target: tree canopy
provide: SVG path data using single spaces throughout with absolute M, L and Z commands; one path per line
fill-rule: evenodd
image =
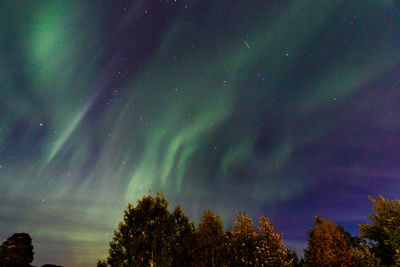
M 379 199 L 370 198 L 373 204 L 373 209 L 374 213 L 368 216 L 371 221 L 371 224 L 361 224 L 359 225 L 361 237 L 367 239 L 371 247 L 371 251 L 380 259 L 383 265 L 392 266 L 390 265 L 400 266 L 400 200 L 390 200 L 380 196 Z
M 266 267 L 289 266 L 320 266 L 325 267 L 343 266 L 371 267 L 390 266 L 400 266 L 400 200 L 389 200 L 381 196 L 377 199 L 370 198 L 373 205 L 373 214 L 369 215 L 370 223 L 360 224 L 360 236 L 351 236 L 342 226 L 314 215 L 314 227 L 307 232 L 309 239 L 303 258 L 299 260 L 296 253 L 285 247 L 282 234 L 277 232 L 268 218 L 260 216 L 255 223 L 244 210 L 234 217 L 234 225 L 224 231 L 221 218 L 210 210 L 204 211 L 197 229 L 179 205 L 171 212 L 168 208 L 168 200 L 158 192 L 156 196 L 149 194 L 138 200 L 136 206 L 129 204 L 111 242 L 107 258 L 97 263 L 97 267 L 170 266 L 191 266 L 196 267 L 213 266 L 262 266 Z M 0 247 L 0 266 L 9 267 L 30 267 L 34 256 L 31 236 L 26 233 L 14 233 Z M 58 266 L 48 264 L 43 266 Z
M 119 225 L 110 244 L 109 255 L 106 260 L 98 262 L 97 266 L 101 267 L 110 266 L 248 266 L 292 266 L 293 259 L 288 254 L 289 250 L 285 248 L 281 234 L 277 233 L 268 219 L 262 216 L 258 219 L 258 228 L 253 224 L 252 219 L 248 217 L 246 212 L 239 213 L 235 218 L 235 226 L 225 233 L 220 218 L 209 210 L 204 212 L 197 230 L 194 226 L 178 205 L 172 213 L 168 211 L 168 202 L 160 193 L 155 196 L 147 195 L 138 201 L 136 208 L 130 203 L 124 213 L 124 220 Z
M 0 247 L 0 266 L 18 266 L 20 267 L 31 266 L 30 264 L 33 260 L 34 251 L 33 253 L 32 239 L 29 234 L 25 233 L 15 233 L 5 241 Z
M 315 227 L 308 231 L 309 240 L 308 245 L 304 253 L 305 263 L 306 266 L 349 266 L 356 266 L 357 264 L 356 254 L 351 245 L 349 236 L 346 234 L 341 226 L 337 226 L 332 222 L 328 220 L 320 218 L 316 216 L 314 218 Z
M 97 266 L 150 266 L 183 266 L 185 260 L 191 257 L 181 252 L 188 246 L 193 234 L 193 225 L 190 224 L 187 216 L 183 214 L 182 209 L 178 206 L 173 213 L 169 212 L 168 207 L 168 202 L 164 196 L 158 193 L 156 197 L 148 195 L 139 200 L 135 208 L 132 204 L 128 204 L 128 208 L 124 212 L 124 220 L 118 225 L 118 231 L 115 231 L 113 239 L 110 244 L 109 255 L 106 261 L 99 262 Z
M 225 250 L 224 246 L 225 240 L 225 236 L 222 223 L 220 217 L 214 214 L 211 210 L 206 210 L 208 211 L 204 211 L 196 233 L 197 241 L 196 245 L 197 249 L 196 260 L 196 266 L 221 266 L 224 264 L 225 260 L 224 254 Z
M 292 259 L 289 259 L 288 254 L 289 251 L 285 248 L 282 237 L 282 234 L 277 233 L 271 223 L 266 217 L 262 216 L 258 219 L 258 228 L 254 224 L 252 218 L 249 218 L 246 212 L 239 212 L 234 219 L 236 225 L 228 232 L 227 236 L 228 250 L 230 254 L 230 265 L 239 266 L 292 266 Z

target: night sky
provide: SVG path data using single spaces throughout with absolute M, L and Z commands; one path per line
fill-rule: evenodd
M 353 234 L 358 234 L 357 223 L 366 222 L 372 206 L 367 196 L 400 198 L 400 3 L 396 1 L 336 1 L 318 0 L 286 1 L 161 0 L 109 1 L 0 1 L 0 242 L 15 232 L 28 232 L 34 240 L 35 264 L 52 263 L 70 266 L 94 266 L 97 260 L 106 256 L 109 242 L 128 202 L 134 203 L 150 190 L 163 192 L 172 206 L 179 205 L 197 223 L 204 209 L 211 208 L 223 218 L 225 228 L 233 223 L 232 218 L 240 210 L 247 210 L 251 217 L 267 215 L 284 237 L 286 245 L 301 253 L 307 242 L 306 230 L 312 227 L 312 216 L 318 215 L 341 224 Z

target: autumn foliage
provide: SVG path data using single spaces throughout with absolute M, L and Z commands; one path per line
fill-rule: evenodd
M 262 216 L 258 219 L 258 226 L 254 225 L 253 220 L 247 216 L 247 212 L 241 212 L 235 216 L 235 226 L 228 231 L 226 248 L 230 255 L 227 262 L 232 266 L 292 266 L 293 260 L 288 258 L 288 254 L 289 250 L 285 248 L 282 237 L 282 234 L 277 233 L 271 223 L 266 217 Z
M 124 220 L 119 226 L 110 245 L 109 255 L 106 260 L 97 262 L 99 267 L 112 266 L 262 266 L 324 266 L 328 267 L 339 266 L 400 266 L 400 200 L 390 201 L 382 197 L 378 200 L 372 199 L 374 214 L 369 216 L 372 223 L 360 225 L 361 234 L 358 238 L 351 236 L 343 227 L 325 219 L 314 216 L 314 227 L 308 231 L 309 240 L 303 257 L 300 261 L 295 252 L 285 247 L 282 234 L 277 232 L 268 218 L 261 216 L 255 221 L 245 212 L 239 212 L 234 218 L 234 224 L 224 231 L 221 219 L 210 210 L 204 211 L 197 229 L 178 205 L 172 213 L 168 209 L 168 202 L 163 195 L 157 193 L 156 197 L 148 195 L 139 200 L 136 207 L 130 204 L 124 214 Z
M 361 237 L 369 241 L 369 245 L 371 246 L 371 251 L 380 259 L 382 264 L 386 266 L 400 266 L 400 200 L 390 200 L 380 196 L 379 199 L 370 198 L 373 204 L 373 211 L 376 213 L 368 216 L 372 224 L 363 224 L 359 225 Z
M 209 266 L 213 267 L 216 266 L 220 266 L 224 264 L 226 256 L 225 243 L 226 239 L 222 223 L 220 217 L 215 215 L 211 210 L 203 211 L 203 216 L 196 232 L 196 254 L 195 261 L 197 266 Z
M 223 231 L 223 226 L 219 217 L 209 210 L 204 212 L 197 230 L 179 206 L 171 213 L 168 209 L 168 202 L 160 193 L 155 197 L 148 195 L 139 200 L 136 207 L 130 204 L 124 214 L 124 221 L 119 224 L 118 231 L 115 231 L 113 239 L 110 244 L 109 255 L 106 260 L 98 262 L 98 266 L 236 266 L 292 266 L 292 259 L 288 259 L 288 249 L 285 248 L 281 234 L 277 233 L 268 219 L 260 216 L 256 227 L 246 213 L 239 213 L 235 218 L 235 225 L 226 232 Z
M 356 255 L 355 251 L 352 247 L 350 241 L 349 236 L 345 234 L 343 228 L 334 224 L 334 223 L 324 219 L 321 219 L 315 215 L 314 219 L 315 227 L 308 232 L 309 238 L 309 243 L 304 255 L 305 257 L 305 266 L 339 266 L 348 267 L 357 265 Z
M 266 267 L 289 266 L 312 266 L 333 267 L 337 266 L 348 267 L 352 266 L 361 267 L 400 266 L 400 201 L 387 199 L 381 196 L 378 200 L 371 198 L 374 213 L 368 216 L 369 223 L 359 224 L 360 236 L 352 236 L 339 224 L 314 216 L 314 227 L 307 232 L 309 240 L 303 257 L 299 260 L 295 252 L 285 247 L 282 234 L 277 232 L 269 219 L 261 215 L 255 222 L 244 210 L 235 216 L 233 225 L 224 230 L 221 218 L 210 210 L 204 211 L 197 229 L 179 205 L 171 212 L 168 208 L 169 203 L 162 194 L 158 193 L 155 197 L 149 194 L 138 200 L 137 205 L 128 204 L 123 220 L 119 225 L 111 241 L 107 258 L 97 262 L 97 267 L 176 266 L 214 267 L 219 266 L 262 266 Z M 0 266 L 13 267 L 29 267 L 33 259 L 33 245 L 28 233 L 14 233 L 0 247 Z

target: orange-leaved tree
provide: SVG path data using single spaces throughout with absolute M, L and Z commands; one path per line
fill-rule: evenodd
M 316 216 L 314 218 L 315 227 L 308 231 L 309 239 L 308 245 L 305 251 L 304 256 L 305 266 L 342 266 L 344 267 L 357 266 L 358 262 L 356 256 L 356 252 L 351 245 L 350 238 L 344 231 L 343 227 L 337 226 L 332 222 L 328 220 L 320 218 Z
M 236 225 L 227 232 L 227 249 L 229 253 L 229 264 L 235 266 L 293 266 L 292 260 L 288 256 L 289 250 L 285 248 L 281 234 L 277 233 L 268 219 L 263 216 L 258 219 L 258 227 L 255 226 L 252 219 L 248 217 L 246 212 L 239 212 L 234 219 Z

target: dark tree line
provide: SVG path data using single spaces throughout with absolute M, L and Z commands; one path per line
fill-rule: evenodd
M 375 199 L 371 198 L 374 213 L 368 216 L 370 220 L 370 224 L 359 224 L 360 236 L 351 236 L 343 227 L 325 219 L 314 216 L 314 227 L 308 231 L 309 240 L 303 258 L 299 259 L 294 251 L 289 250 L 284 244 L 282 234 L 276 232 L 268 218 L 262 216 L 255 222 L 244 212 L 238 213 L 235 217 L 233 226 L 224 231 L 220 217 L 216 215 L 210 210 L 204 211 L 197 229 L 183 212 L 181 207 L 177 206 L 171 213 L 168 209 L 168 202 L 163 195 L 158 194 L 154 197 L 149 194 L 138 201 L 136 206 L 129 204 L 124 213 L 124 219 L 119 225 L 110 244 L 109 254 L 106 259 L 97 263 L 97 267 L 172 266 L 274 266 L 324 266 L 328 267 L 341 266 L 357 266 L 361 267 L 388 266 L 400 266 L 400 200 L 389 200 L 382 197 Z M 31 236 L 25 233 L 15 233 L 0 246 L 0 267 L 30 267 L 34 256 Z
M 130 266 L 266 266 L 324 266 L 328 267 L 341 266 L 400 266 L 400 200 L 391 201 L 382 197 L 377 200 L 371 198 L 375 214 L 369 216 L 371 223 L 359 225 L 361 235 L 354 237 L 346 232 L 343 227 L 325 219 L 314 216 L 315 227 L 308 231 L 309 241 L 303 258 L 299 259 L 295 252 L 285 247 L 282 234 L 276 232 L 268 218 L 262 216 L 255 222 L 244 212 L 238 213 L 234 219 L 235 224 L 225 232 L 220 218 L 210 210 L 204 211 L 197 229 L 178 205 L 172 213 L 168 209 L 168 202 L 164 196 L 158 193 L 155 197 L 148 195 L 139 200 L 136 206 L 129 204 L 124 213 L 124 220 L 119 225 L 110 244 L 109 254 L 106 260 L 97 262 L 97 267 L 116 266 L 121 267 Z
M 0 247 L 0 267 L 33 267 L 31 264 L 33 260 L 34 251 L 33 253 L 32 239 L 29 234 L 25 233 L 15 233 L 7 239 Z M 61 266 L 46 264 L 41 267 L 61 267 Z
M 293 260 L 290 256 L 289 250 L 284 246 L 281 234 L 276 233 L 268 219 L 264 217 L 259 218 L 257 225 L 244 213 L 239 213 L 235 218 L 235 226 L 224 232 L 222 223 L 219 217 L 209 210 L 204 212 L 197 230 L 178 205 L 173 212 L 168 212 L 168 202 L 160 193 L 155 197 L 148 195 L 139 200 L 136 207 L 130 204 L 124 214 L 124 220 L 119 225 L 110 244 L 109 256 L 106 260 L 97 262 L 99 267 L 104 266 L 291 266 Z
M 0 247 L 0 266 L 13 266 L 24 267 L 31 266 L 30 264 L 33 260 L 33 255 L 34 255 L 33 251 L 32 240 L 29 234 L 23 233 L 15 233 L 4 242 Z

